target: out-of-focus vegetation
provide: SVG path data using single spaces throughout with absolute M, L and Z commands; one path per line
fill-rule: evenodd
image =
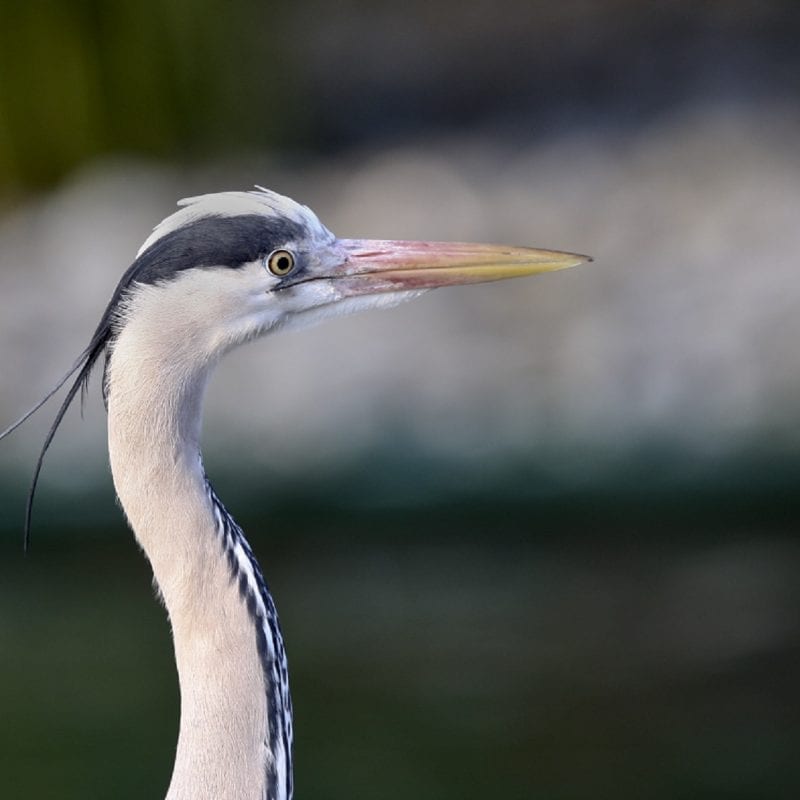
M 286 4 L 253 0 L 181 0 L 130 2 L 36 0 L 32 3 L 4 3 L 0 40 L 0 186 L 23 188 L 48 185 L 88 158 L 123 152 L 170 158 L 198 157 L 214 152 L 233 152 L 242 147 L 265 147 L 303 136 L 303 103 L 291 102 L 292 95 L 302 91 L 295 69 L 295 44 L 284 34 Z
M 0 41 L 0 193 L 50 185 L 86 160 L 101 155 L 128 153 L 182 160 L 270 148 L 315 150 L 415 137 L 433 129 L 489 128 L 518 139 L 548 133 L 569 122 L 624 126 L 689 101 L 790 94 L 798 91 L 797 16 L 792 0 L 699 0 L 689 7 L 679 0 L 646 5 L 626 0 L 509 0 L 500 7 L 490 0 L 460 3 L 408 0 L 400 10 L 390 1 L 329 3 L 319 0 L 288 4 L 262 0 L 82 0 L 65 4 L 56 0 L 36 0 L 30 3 L 4 2 Z

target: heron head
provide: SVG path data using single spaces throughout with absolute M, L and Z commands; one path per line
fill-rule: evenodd
M 587 259 L 570 253 L 493 245 L 437 242 L 340 239 L 330 232 L 310 209 L 276 193 L 260 188 L 254 191 L 210 194 L 181 201 L 182 208 L 159 224 L 141 248 L 133 265 L 123 278 L 107 313 L 113 339 L 130 324 L 149 331 L 150 340 L 157 331 L 168 332 L 167 340 L 172 348 L 187 341 L 196 357 L 212 358 L 234 345 L 277 328 L 308 325 L 327 317 L 351 313 L 362 309 L 394 305 L 435 287 L 497 280 L 566 268 Z

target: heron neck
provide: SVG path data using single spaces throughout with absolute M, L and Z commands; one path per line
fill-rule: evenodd
M 110 461 L 116 491 L 137 539 L 152 565 L 155 581 L 170 618 L 181 694 L 181 717 L 175 764 L 167 800 L 258 800 L 266 797 L 267 767 L 274 759 L 269 747 L 267 678 L 258 651 L 257 630 L 226 551 L 200 459 L 199 441 L 202 404 L 209 366 L 189 371 L 168 356 L 174 349 L 165 341 L 158 359 L 150 341 L 145 359 L 135 326 L 127 326 L 116 342 L 109 366 L 108 427 Z

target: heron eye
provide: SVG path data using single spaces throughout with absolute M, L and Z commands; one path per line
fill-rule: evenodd
M 279 277 L 282 277 L 288 274 L 294 269 L 295 263 L 295 257 L 293 253 L 287 250 L 281 249 L 272 252 L 267 259 L 267 267 L 272 274 Z

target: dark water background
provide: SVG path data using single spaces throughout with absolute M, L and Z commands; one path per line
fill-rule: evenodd
M 425 509 L 341 509 L 323 500 L 274 510 L 267 522 L 253 504 L 241 514 L 278 603 L 290 657 L 296 715 L 297 792 L 299 797 L 472 798 L 789 798 L 800 784 L 800 728 L 795 683 L 800 665 L 800 543 L 781 515 L 768 513 L 782 498 L 774 494 L 724 509 L 713 496 L 599 504 L 588 498 L 490 503 L 466 499 Z M 0 744 L 4 798 L 159 798 L 168 783 L 177 728 L 178 696 L 167 623 L 151 589 L 149 569 L 121 523 L 95 531 L 51 528 L 44 521 L 30 556 L 4 545 L 0 562 L 0 683 L 5 689 Z

